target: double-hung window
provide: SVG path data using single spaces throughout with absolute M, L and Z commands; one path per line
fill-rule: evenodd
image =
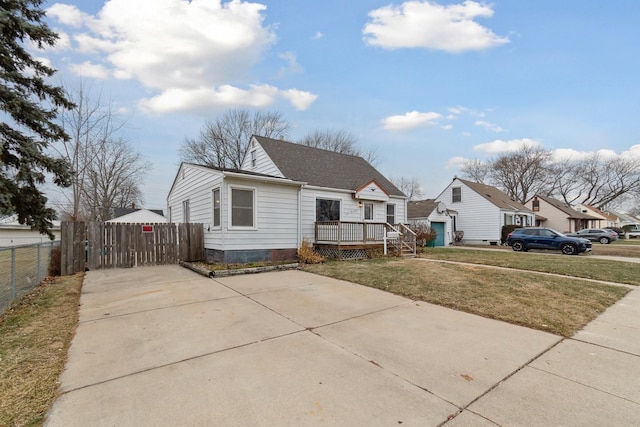
M 456 187 L 452 188 L 452 203 L 461 202 L 462 191 L 461 187 Z
M 231 227 L 255 227 L 254 191 L 253 189 L 235 188 L 231 188 Z

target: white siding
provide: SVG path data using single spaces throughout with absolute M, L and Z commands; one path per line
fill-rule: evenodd
M 464 232 L 463 240 L 469 242 L 500 241 L 503 214 L 499 208 L 461 182 L 454 180 L 438 197 L 435 201 L 442 201 L 451 209 L 457 211 L 456 226 L 456 230 Z M 452 187 L 461 187 L 461 202 L 452 202 Z
M 249 149 L 246 156 L 243 160 L 241 168 L 243 170 L 279 177 L 284 178 L 284 176 L 267 154 L 262 147 L 256 140 L 252 138 Z M 255 150 L 256 156 L 256 166 L 252 168 L 251 152 Z
M 173 222 L 183 222 L 182 211 L 182 203 L 189 199 L 190 211 L 190 222 L 203 223 L 205 230 L 205 248 L 221 250 L 287 249 L 298 248 L 298 187 L 257 181 L 249 178 L 245 179 L 233 177 L 224 178 L 222 172 L 190 165 L 183 165 L 177 176 L 176 181 L 168 198 L 168 205 L 171 209 Z M 230 192 L 233 187 L 251 189 L 255 191 L 255 223 L 253 228 L 230 228 Z M 220 210 L 221 227 L 213 227 L 213 192 L 214 188 L 220 188 L 221 206 Z
M 205 247 L 213 249 L 236 250 L 267 249 L 289 249 L 298 247 L 298 187 L 233 178 L 227 178 L 221 194 L 222 203 L 221 216 L 222 232 L 224 232 L 224 241 L 220 241 L 220 233 L 205 233 Z M 256 222 L 254 229 L 230 228 L 230 188 L 250 188 L 254 190 L 256 203 L 254 207 Z

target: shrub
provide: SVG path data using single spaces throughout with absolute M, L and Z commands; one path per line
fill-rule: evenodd
M 299 262 L 307 264 L 315 264 L 322 263 L 326 260 L 314 251 L 313 247 L 308 239 L 304 238 L 298 251 L 298 256 Z
M 409 228 L 416 234 L 416 242 L 418 246 L 427 246 L 431 242 L 435 240 L 437 236 L 437 234 L 431 227 L 424 223 L 409 224 Z

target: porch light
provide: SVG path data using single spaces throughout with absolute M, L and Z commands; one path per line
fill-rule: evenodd
M 358 203 L 358 208 L 362 208 L 363 207 L 363 203 L 364 202 L 360 201 Z

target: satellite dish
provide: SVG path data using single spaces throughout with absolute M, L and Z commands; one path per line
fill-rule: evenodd
M 440 202 L 437 203 L 436 209 L 438 213 L 445 213 L 447 209 L 445 203 L 440 201 Z

